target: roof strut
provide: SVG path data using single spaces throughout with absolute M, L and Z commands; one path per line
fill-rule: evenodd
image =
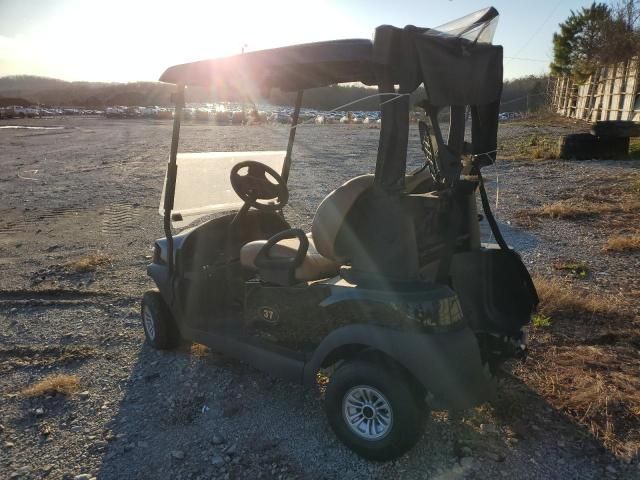
M 171 227 L 171 217 L 174 204 L 175 192 L 177 173 L 177 156 L 182 113 L 185 100 L 185 89 L 184 85 L 178 85 L 177 90 L 173 98 L 175 105 L 172 139 L 170 157 L 168 164 L 166 181 L 165 186 L 164 209 L 164 230 L 167 241 L 168 252 L 167 259 L 170 274 L 172 274 L 174 266 L 173 249 L 173 239 Z
M 285 184 L 287 184 L 292 158 L 292 151 L 298 124 L 299 116 L 303 95 L 303 90 L 298 90 L 293 113 L 286 154 L 282 169 L 282 173 L 281 175 Z

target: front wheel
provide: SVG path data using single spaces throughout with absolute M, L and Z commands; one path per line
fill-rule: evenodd
M 142 323 L 146 339 L 151 346 L 156 349 L 170 349 L 174 347 L 179 343 L 180 335 L 170 311 L 160 293 L 154 290 L 151 290 L 144 293 L 141 304 L 141 311 Z
M 408 382 L 404 372 L 395 372 L 390 369 L 365 360 L 356 360 L 345 363 L 331 376 L 325 397 L 325 408 L 330 425 L 340 440 L 352 450 L 367 459 L 384 461 L 399 457 L 413 447 L 423 432 L 425 411 Z

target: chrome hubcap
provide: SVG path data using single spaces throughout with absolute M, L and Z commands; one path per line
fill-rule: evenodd
M 154 323 L 153 316 L 150 310 L 147 306 L 143 306 L 143 320 L 145 329 L 150 340 L 155 340 L 155 328 Z
M 361 438 L 368 440 L 378 440 L 384 438 L 389 432 L 393 424 L 393 413 L 389 403 L 385 396 L 378 390 L 370 386 L 361 386 L 352 387 L 345 395 L 343 399 L 343 416 L 346 423 L 350 430 Z

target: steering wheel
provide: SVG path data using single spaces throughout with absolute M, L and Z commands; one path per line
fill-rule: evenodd
M 236 194 L 249 206 L 260 210 L 272 212 L 280 210 L 288 203 L 288 191 L 285 183 L 281 176 L 272 168 L 259 162 L 249 160 L 241 162 L 232 167 L 230 175 L 230 182 Z M 258 200 L 270 200 L 273 202 L 267 203 L 261 202 Z M 240 170 L 248 169 L 245 174 L 241 174 Z

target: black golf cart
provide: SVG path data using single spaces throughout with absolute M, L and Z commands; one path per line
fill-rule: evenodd
M 428 408 L 464 409 L 492 399 L 495 387 L 492 373 L 503 360 L 525 354 L 526 328 L 538 297 L 520 257 L 506 245 L 491 214 L 480 170 L 495 161 L 499 107 L 502 84 L 502 47 L 490 45 L 498 13 L 491 7 L 437 29 L 378 26 L 373 40 L 340 40 L 292 46 L 173 66 L 159 80 L 177 85 L 173 137 L 161 207 L 166 237 L 158 240 L 148 272 L 159 288 L 144 295 L 141 314 L 147 341 L 155 348 L 171 348 L 181 339 L 202 343 L 277 376 L 314 387 L 319 372 L 327 370 L 330 379 L 324 397 L 329 422 L 339 438 L 359 455 L 378 460 L 393 459 L 411 448 L 420 436 Z M 317 208 L 310 233 L 292 227 L 285 219 L 293 144 L 304 90 L 343 82 L 360 82 L 377 87 L 381 103 L 380 142 L 371 175 L 355 177 L 328 194 Z M 177 154 L 186 86 L 238 89 L 258 87 L 266 94 L 272 88 L 298 92 L 286 152 L 220 152 Z M 424 165 L 415 172 L 406 173 L 410 95 L 423 84 L 427 98 L 418 104 L 424 111 L 419 126 Z M 481 244 L 477 195 L 497 244 Z M 172 230 L 218 211 L 219 215 L 174 235 Z M 446 141 L 440 124 L 449 124 Z

